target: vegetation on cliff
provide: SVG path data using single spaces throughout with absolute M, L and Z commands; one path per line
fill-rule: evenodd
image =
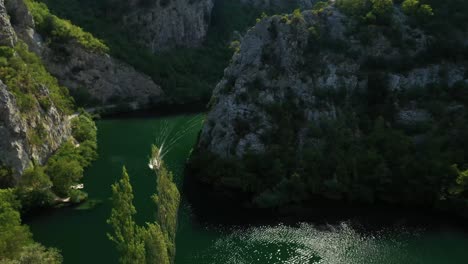
M 60 18 L 50 13 L 48 7 L 43 3 L 38 2 L 35 0 L 26 0 L 25 2 L 33 16 L 37 29 L 41 35 L 47 38 L 47 42 L 52 45 L 52 47 L 62 44 L 66 44 L 70 41 L 76 41 L 86 49 L 96 52 L 108 52 L 108 47 L 100 40 L 96 38 L 91 34 L 82 30 L 80 27 L 74 25 L 69 21 Z
M 42 263 L 58 264 L 62 263 L 62 258 L 58 250 L 51 248 L 46 248 L 32 240 L 32 235 L 26 225 L 21 224 L 20 213 L 19 214 L 20 203 L 16 198 L 13 189 L 0 189 L 0 196 L 0 264 L 19 264 Z
M 189 166 L 190 175 L 211 186 L 214 191 L 241 199 L 250 206 L 276 208 L 293 204 L 305 206 L 324 199 L 355 204 L 383 204 L 453 208 L 462 213 L 468 208 L 468 189 L 464 181 L 468 167 L 467 153 L 468 95 L 467 76 L 468 56 L 465 38 L 467 32 L 456 24 L 468 20 L 468 4 L 463 1 L 403 1 L 403 10 L 410 16 L 405 18 L 392 1 L 351 0 L 337 1 L 336 6 L 347 16 L 346 21 L 345 38 L 352 35 L 361 50 L 352 50 L 353 42 L 343 43 L 328 36 L 331 31 L 320 23 L 334 11 L 321 4 L 311 13 L 307 24 L 301 12 L 279 17 L 268 18 L 259 22 L 261 30 L 267 28 L 273 42 L 280 38 L 281 32 L 285 42 L 293 40 L 299 55 L 297 64 L 291 65 L 286 64 L 296 59 L 285 53 L 277 54 L 282 42 L 275 46 L 267 43 L 261 50 L 261 65 L 256 79 L 250 83 L 249 78 L 255 75 L 252 65 L 237 65 L 237 69 L 228 70 L 211 104 L 219 106 L 212 111 L 215 117 L 240 114 L 233 121 L 233 131 L 222 130 L 224 120 L 209 119 L 205 127 L 217 130 L 209 135 L 219 138 L 234 139 L 233 146 L 224 150 L 227 154 L 212 153 L 202 144 L 212 141 L 207 137 L 193 154 Z M 412 69 L 423 68 L 433 64 L 442 64 L 435 82 L 399 90 L 390 88 L 392 76 L 408 74 Z M 360 63 L 357 79 L 359 86 L 353 90 L 345 81 L 330 89 L 323 81 L 319 87 L 306 80 L 316 80 L 335 69 L 335 76 L 351 76 L 353 67 L 340 69 L 339 63 L 347 56 Z M 403 32 L 405 26 L 420 28 L 428 37 L 427 48 L 410 54 L 421 47 Z M 427 117 L 409 124 L 402 121 L 401 113 L 418 114 L 420 109 Z M 264 150 L 253 149 L 242 154 L 236 148 L 240 141 L 261 145 Z M 452 84 L 453 74 L 449 74 L 450 62 L 462 68 L 461 81 Z M 375 44 L 388 49 L 378 55 L 364 56 L 363 49 L 373 49 Z M 318 63 L 323 54 L 327 56 L 331 69 Z M 239 54 L 236 62 L 250 61 L 246 57 L 251 55 Z M 239 84 L 232 72 L 243 75 Z M 454 12 L 454 18 L 447 19 L 449 12 Z M 237 71 L 250 69 L 249 75 Z M 308 102 L 309 91 L 315 99 Z M 257 136 L 260 143 L 248 139 Z M 388 39 L 389 45 L 379 39 Z M 322 118 L 307 119 L 315 115 Z M 399 50 L 392 53 L 392 47 Z M 272 22 L 265 27 L 266 21 Z
M 97 148 L 96 127 L 90 115 L 84 112 L 72 120 L 72 133 L 75 138 L 76 142 L 70 140 L 66 142 L 48 159 L 47 163 L 43 166 L 36 164 L 24 172 L 17 187 L 17 194 L 22 203 L 23 211 L 27 212 L 31 210 L 35 210 L 42 207 L 47 207 L 53 205 L 56 201 L 57 196 L 64 198 L 70 197 L 71 202 L 76 203 L 81 201 L 86 198 L 86 193 L 82 191 L 71 187 L 79 183 L 83 176 L 84 170 L 91 162 L 97 158 Z
M 173 181 L 172 173 L 167 170 L 163 163 L 158 168 L 154 168 L 156 176 L 156 192 L 152 197 L 155 203 L 157 211 L 156 218 L 153 223 L 148 223 L 143 227 L 139 226 L 135 223 L 134 216 L 137 212 L 133 204 L 133 192 L 129 176 L 125 168 L 123 168 L 122 178 L 112 186 L 112 196 L 113 206 L 108 223 L 113 229 L 112 233 L 108 234 L 110 240 L 114 242 L 120 255 L 119 263 L 126 264 L 141 264 L 150 263 L 167 264 L 174 263 L 175 257 L 175 238 L 177 226 L 177 216 L 180 200 L 180 196 L 177 187 Z M 157 146 L 152 146 L 152 160 L 158 152 Z
M 72 126 L 72 133 L 77 142 L 67 141 L 50 158 L 44 166 L 37 164 L 31 164 L 31 168 L 26 170 L 18 183 L 13 180 L 14 171 L 6 167 L 2 167 L 0 175 L 2 187 L 11 187 L 17 184 L 18 197 L 22 202 L 23 210 L 27 211 L 36 207 L 48 206 L 54 202 L 54 194 L 64 197 L 72 196 L 74 202 L 83 198 L 84 194 L 77 190 L 73 190 L 69 188 L 83 176 L 83 168 L 89 166 L 90 162 L 96 158 L 96 151 L 97 145 L 96 140 L 96 128 L 90 115 L 83 112 L 71 120 Z M 13 48 L 4 46 L 0 47 L 0 78 L 14 96 L 20 112 L 21 118 L 27 124 L 37 122 L 36 118 L 51 110 L 51 106 L 57 109 L 62 116 L 71 115 L 74 111 L 73 100 L 65 87 L 59 85 L 56 79 L 48 73 L 39 57 L 29 51 L 26 44 L 20 42 Z M 50 137 L 41 122 L 29 128 L 26 136 L 29 143 L 33 146 L 40 146 L 44 144 L 49 144 L 56 139 Z
M 132 38 L 132 32 L 116 23 L 115 19 L 122 19 L 117 15 L 126 3 L 103 0 L 96 1 L 92 0 L 74 0 L 65 2 L 60 0 L 42 0 L 53 12 L 61 17 L 65 17 L 94 35 L 104 40 L 109 47 L 111 55 L 126 62 L 152 78 L 156 83 L 160 85 L 171 101 L 178 103 L 208 103 L 212 90 L 223 74 L 223 70 L 228 64 L 233 52 L 230 47 L 230 42 L 238 37 L 233 31 L 243 32 L 255 23 L 255 19 L 260 16 L 261 11 L 252 7 L 243 5 L 239 1 L 223 0 L 217 0 L 213 9 L 209 31 L 204 44 L 198 48 L 179 48 L 153 54 L 149 49 L 142 47 Z
M 55 78 L 49 74 L 43 65 L 41 59 L 36 55 L 28 50 L 27 45 L 20 41 L 14 48 L 4 46 L 0 47 L 0 78 L 15 96 L 18 105 L 22 113 L 26 118 L 30 115 L 33 115 L 41 110 L 48 111 L 52 104 L 60 111 L 65 114 L 71 114 L 73 111 L 73 101 L 65 87 L 60 86 Z M 34 131 L 38 133 L 31 136 L 34 142 L 41 145 L 43 137 L 40 136 L 40 131 Z M 48 94 L 43 90 L 48 89 Z

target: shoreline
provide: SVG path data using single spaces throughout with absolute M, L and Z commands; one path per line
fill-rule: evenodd
M 133 119 L 163 117 L 167 117 L 176 115 L 206 113 L 208 109 L 205 103 L 201 102 L 189 103 L 182 103 L 164 102 L 158 104 L 141 107 L 137 105 L 128 104 L 104 106 L 91 108 L 85 108 L 86 111 L 97 116 L 96 120 L 103 119 Z
M 360 205 L 347 203 L 343 201 L 332 201 L 317 197 L 309 206 L 293 205 L 277 209 L 250 208 L 243 206 L 242 197 L 234 197 L 226 198 L 222 193 L 214 191 L 210 186 L 196 181 L 186 171 L 182 191 L 183 201 L 190 205 L 194 220 L 199 224 L 208 226 L 243 227 L 285 224 L 291 226 L 296 226 L 302 222 L 319 226 L 334 225 L 342 223 L 348 223 L 354 228 L 365 233 L 385 229 L 397 227 L 408 229 L 418 229 L 438 231 L 455 230 L 464 234 L 468 235 L 468 227 L 466 223 L 466 218 L 451 211 L 444 211 L 435 209 L 428 206 L 408 206 L 379 204 L 375 205 Z

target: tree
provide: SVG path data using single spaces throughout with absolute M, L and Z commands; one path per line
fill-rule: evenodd
M 169 258 L 174 261 L 175 255 L 175 242 L 177 226 L 177 218 L 180 201 L 180 194 L 175 183 L 173 181 L 173 177 L 172 173 L 168 171 L 163 163 L 158 170 L 155 170 L 157 175 L 157 193 L 153 195 L 153 199 L 156 204 L 157 210 L 157 222 L 166 236 L 166 241 Z
M 141 230 L 143 239 L 145 244 L 146 257 L 147 263 L 165 264 L 169 264 L 171 263 L 170 259 L 168 255 L 167 245 L 165 242 L 165 235 L 158 223 L 148 224 L 146 228 Z
M 431 6 L 427 4 L 421 4 L 419 0 L 405 0 L 402 4 L 402 8 L 404 12 L 408 15 L 411 15 L 421 19 L 434 15 L 433 11 Z
M 58 195 L 63 197 L 68 196 L 70 191 L 70 187 L 81 179 L 83 175 L 83 168 L 77 160 L 71 160 L 62 158 L 48 163 L 46 170 L 47 174 L 49 175 L 53 183 L 53 188 L 54 193 Z
M 136 210 L 133 204 L 133 192 L 128 173 L 124 166 L 122 174 L 122 178 L 116 183 L 112 185 L 112 196 L 113 206 L 110 217 L 106 222 L 112 226 L 113 234 L 108 234 L 109 239 L 115 243 L 120 254 L 120 263 L 125 264 L 141 264 L 146 263 L 145 256 L 145 245 L 140 231 L 135 222 L 133 217 L 136 213 Z
M 18 211 L 20 205 L 15 196 L 12 189 L 6 189 L 4 190 L 0 190 L 0 259 L 14 259 L 19 256 L 24 246 L 32 243 L 32 236 L 27 226 L 21 224 L 20 215 Z
M 387 18 L 392 15 L 394 5 L 393 0 L 371 0 L 372 6 L 372 13 L 373 13 L 378 17 Z
M 97 128 L 90 115 L 84 112 L 79 115 L 79 116 L 72 119 L 72 133 L 74 138 L 80 143 L 89 140 L 94 142 L 96 141 L 97 133 Z
M 135 223 L 134 218 L 136 210 L 133 204 L 133 191 L 128 174 L 124 167 L 122 178 L 116 183 L 112 185 L 113 201 L 113 206 L 110 218 L 107 221 L 113 229 L 113 234 L 108 234 L 110 240 L 116 244 L 118 250 L 121 255 L 120 262 L 125 264 L 128 263 L 146 263 L 167 264 L 174 263 L 175 257 L 175 241 L 177 225 L 177 218 L 180 199 L 180 194 L 174 182 L 172 173 L 168 171 L 161 160 L 160 165 L 153 168 L 156 173 L 157 194 L 151 196 L 156 204 L 157 214 L 155 223 L 147 223 L 146 227 L 140 227 Z M 156 158 L 159 152 L 157 147 L 152 146 L 152 159 Z
M 14 186 L 15 182 L 14 176 L 14 171 L 12 168 L 3 166 L 0 166 L 0 188 L 6 188 Z
M 468 192 L 468 170 L 462 171 L 460 171 L 457 165 L 453 165 L 451 168 L 453 173 L 458 176 L 456 177 L 455 184 L 450 188 L 449 193 L 456 196 L 460 196 L 464 194 L 466 192 Z
M 35 208 L 48 206 L 52 203 L 54 195 L 51 190 L 52 185 L 53 185 L 49 177 L 45 172 L 43 167 L 39 166 L 35 166 L 30 168 L 26 169 L 21 177 L 18 185 L 16 189 L 16 193 L 21 202 L 22 206 L 22 211 L 26 212 Z
M 58 264 L 62 263 L 63 258 L 62 257 L 59 250 L 52 248 L 47 248 L 42 245 L 38 243 L 33 244 L 28 246 L 23 249 L 18 260 L 18 264 Z
M 339 8 L 344 12 L 349 15 L 357 16 L 361 16 L 366 13 L 366 10 L 368 6 L 368 0 L 337 0 L 336 3 Z

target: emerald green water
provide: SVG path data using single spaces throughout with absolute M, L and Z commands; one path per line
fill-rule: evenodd
M 327 264 L 342 263 L 384 263 L 464 264 L 468 262 L 468 236 L 456 231 L 443 231 L 431 232 L 425 231 L 389 230 L 366 235 L 360 234 L 345 224 L 336 226 L 318 227 L 306 223 L 293 227 L 282 225 L 231 228 L 209 227 L 195 222 L 189 205 L 183 203 L 180 208 L 176 264 L 262 264 L 287 263 L 294 264 L 323 263 Z M 135 205 L 138 211 L 137 220 L 141 225 L 146 221 L 152 221 L 154 216 L 154 206 L 149 197 L 155 192 L 155 182 L 154 173 L 147 166 L 150 147 L 164 127 L 173 127 L 174 131 L 187 130 L 172 150 L 165 158 L 166 164 L 174 172 L 177 182 L 181 184 L 183 167 L 198 134 L 203 116 L 186 115 L 158 118 L 101 120 L 97 122 L 98 130 L 99 158 L 86 172 L 84 183 L 91 202 L 97 202 L 95 206 L 87 206 L 91 203 L 75 208 L 68 208 L 46 212 L 28 222 L 36 240 L 48 246 L 54 246 L 61 250 L 66 264 L 117 263 L 117 253 L 106 235 L 108 228 L 106 220 L 110 213 L 110 186 L 120 175 L 123 164 L 127 167 L 135 192 Z M 189 129 L 187 124 L 197 124 Z

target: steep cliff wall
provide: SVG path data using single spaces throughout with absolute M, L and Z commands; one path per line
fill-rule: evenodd
M 189 167 L 199 181 L 206 183 L 227 196 L 245 194 L 246 204 L 263 207 L 273 207 L 310 200 L 315 195 L 361 202 L 383 201 L 388 202 L 431 202 L 440 198 L 455 180 L 450 168 L 454 164 L 466 165 L 464 154 L 467 150 L 464 138 L 467 113 L 468 69 L 466 59 L 437 56 L 437 47 L 431 46 L 435 38 L 418 28 L 410 26 L 409 19 L 396 7 L 392 12 L 392 18 L 388 24 L 368 24 L 343 14 L 332 5 L 324 9 L 263 19 L 245 35 L 239 49 L 214 91 L 209 112 Z M 430 172 L 421 172 L 422 167 L 429 168 Z
M 293 9 L 295 8 L 308 9 L 312 8 L 313 4 L 319 0 L 240 0 L 242 3 L 254 5 L 256 7 L 268 10 L 276 10 Z
M 177 47 L 194 47 L 200 45 L 207 33 L 213 6 L 213 0 L 177 0 L 155 1 L 142 1 L 134 0 L 129 3 L 129 11 L 124 14 L 124 24 L 133 33 L 135 37 L 140 43 L 149 48 L 154 52 Z
M 12 27 L 10 22 L 10 18 L 7 13 L 4 1 L 2 1 L 4 0 L 0 1 L 0 45 L 9 45 L 9 46 L 13 45 L 16 41 L 16 35 Z
M 41 57 L 47 68 L 61 83 L 71 89 L 74 94 L 79 93 L 89 97 L 90 101 L 101 104 L 125 102 L 136 102 L 143 106 L 151 102 L 160 101 L 164 96 L 161 88 L 152 81 L 150 77 L 138 72 L 132 67 L 111 57 L 104 51 L 91 49 L 72 36 L 58 41 L 52 37 L 47 35 L 48 32 L 41 32 L 35 29 L 42 26 L 35 23 L 32 14 L 23 0 L 6 0 L 6 4 L 12 23 L 19 37 L 28 44 L 29 48 Z M 41 20 L 53 19 L 59 21 L 63 21 L 48 12 L 47 8 L 29 0 L 29 8 L 41 8 L 41 14 L 46 14 Z M 79 30 L 74 25 L 68 24 L 74 30 Z
M 25 118 L 24 114 L 19 108 L 14 95 L 10 92 L 8 88 L 0 79 L 0 164 L 13 168 L 18 175 L 34 163 L 37 164 L 44 164 L 47 159 L 64 141 L 70 137 L 71 133 L 70 124 L 68 116 L 61 112 L 53 105 L 46 111 L 39 107 L 37 112 Z M 42 92 L 44 96 L 48 97 L 48 92 L 47 87 L 42 87 Z M 40 131 L 40 142 L 35 142 L 36 131 Z

